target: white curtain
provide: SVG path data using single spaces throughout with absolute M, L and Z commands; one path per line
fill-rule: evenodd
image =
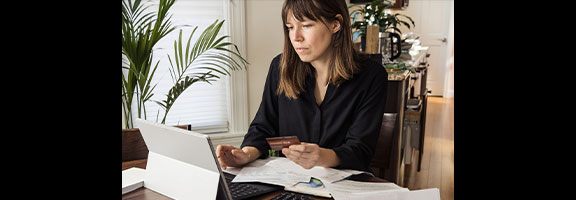
M 165 112 L 155 101 L 160 101 L 166 99 L 166 95 L 170 89 L 174 84 L 169 73 L 170 63 L 168 59 L 169 54 L 174 62 L 174 42 L 178 37 L 181 28 L 182 30 L 182 42 L 186 43 L 195 26 L 199 26 L 192 38 L 192 45 L 201 34 L 205 28 L 218 19 L 219 21 L 226 20 L 220 31 L 219 36 L 225 35 L 229 35 L 229 31 L 227 27 L 228 20 L 225 19 L 227 10 L 224 0 L 177 0 L 168 12 L 172 15 L 172 24 L 178 27 L 173 32 L 166 36 L 156 44 L 153 52 L 154 56 L 153 64 L 160 60 L 159 65 L 153 80 L 152 84 L 157 83 L 152 100 L 146 103 L 147 116 L 147 120 L 160 122 Z M 194 130 L 202 129 L 203 133 L 216 132 L 224 132 L 228 130 L 228 119 L 227 90 L 228 80 L 227 76 L 221 76 L 221 79 L 210 84 L 203 82 L 198 82 L 189 87 L 176 101 L 170 111 L 166 120 L 166 125 L 178 125 L 191 124 Z M 158 0 L 152 0 L 150 9 L 157 9 Z M 199 71 L 190 71 L 191 74 Z

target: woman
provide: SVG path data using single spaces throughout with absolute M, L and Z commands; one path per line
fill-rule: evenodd
M 285 0 L 282 10 L 282 19 L 284 23 L 284 52 L 272 60 L 266 81 L 261 104 L 240 148 L 228 145 L 218 145 L 216 153 L 224 170 L 227 166 L 240 167 L 259 158 L 267 158 L 270 147 L 265 138 L 297 135 L 302 143 L 282 149 L 282 153 L 289 159 L 306 169 L 318 166 L 360 170 L 372 172 L 369 165 L 374 153 L 378 137 L 386 100 L 387 74 L 381 64 L 361 58 L 353 48 L 350 21 L 345 0 Z

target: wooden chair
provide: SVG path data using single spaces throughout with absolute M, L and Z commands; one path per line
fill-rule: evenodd
M 399 136 L 400 132 L 398 126 L 397 113 L 385 113 L 383 118 L 377 145 L 374 156 L 371 162 L 371 167 L 374 172 L 375 176 L 382 178 L 394 183 L 398 184 L 397 181 L 400 172 L 399 168 L 400 164 L 400 152 Z

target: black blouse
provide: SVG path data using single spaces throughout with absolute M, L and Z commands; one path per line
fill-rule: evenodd
M 315 82 L 314 69 L 311 65 L 311 72 L 306 79 L 305 88 L 295 100 L 291 100 L 284 95 L 278 96 L 276 92 L 280 80 L 279 72 L 280 54 L 272 60 L 266 81 L 260 107 L 245 136 L 241 147 L 248 146 L 256 147 L 262 154 L 261 158 L 267 158 L 270 147 L 265 139 L 269 137 L 290 136 L 297 135 L 301 142 L 315 143 L 324 148 L 332 149 L 340 159 L 341 165 L 335 168 L 360 170 L 372 172 L 369 166 L 374 154 L 385 106 L 387 90 L 387 73 L 381 64 L 365 59 L 359 63 L 361 70 L 350 79 L 337 87 L 329 83 L 323 102 L 319 106 L 316 102 L 314 94 Z

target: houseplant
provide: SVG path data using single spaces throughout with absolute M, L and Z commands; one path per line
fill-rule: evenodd
M 395 31 L 401 34 L 401 30 L 397 27 L 404 25 L 411 29 L 415 24 L 413 20 L 409 16 L 402 14 L 398 13 L 394 14 L 389 14 L 384 11 L 395 3 L 385 0 L 375 0 L 370 3 L 365 4 L 365 5 L 351 11 L 350 15 L 352 19 L 352 28 L 356 29 L 353 33 L 353 40 L 356 40 L 358 37 L 365 38 L 366 34 L 366 26 L 371 25 L 380 25 L 380 32 L 393 32 Z M 352 4 L 348 7 L 351 8 L 359 5 Z M 358 16 L 363 16 L 363 20 L 358 20 Z M 412 26 L 406 21 L 402 18 L 409 20 Z
M 152 81 L 159 63 L 153 63 L 153 48 L 159 40 L 176 29 L 172 22 L 168 11 L 174 4 L 176 0 L 160 0 L 158 8 L 155 12 L 147 12 L 148 6 L 143 4 L 141 0 L 122 0 L 122 52 L 123 56 L 122 73 L 122 99 L 123 111 L 127 128 L 133 128 L 134 110 L 133 105 L 137 106 L 137 118 L 146 118 L 146 112 L 145 103 L 151 99 L 155 85 Z M 156 101 L 164 110 L 163 118 L 161 123 L 165 123 L 166 117 L 172 106 L 183 92 L 193 84 L 199 82 L 205 82 L 209 83 L 216 80 L 225 75 L 231 75 L 228 69 L 235 70 L 246 68 L 247 61 L 240 54 L 235 44 L 223 40 L 230 36 L 216 38 L 224 21 L 219 22 L 218 19 L 202 32 L 199 38 L 192 44 L 191 40 L 198 27 L 196 26 L 189 37 L 187 43 L 182 43 L 182 30 L 180 30 L 179 39 L 174 42 L 174 57 L 168 56 L 170 63 L 170 74 L 174 84 L 166 96 L 165 100 Z M 208 70 L 205 72 L 188 74 L 191 69 L 197 69 Z M 229 50 L 228 47 L 234 47 L 234 50 Z

